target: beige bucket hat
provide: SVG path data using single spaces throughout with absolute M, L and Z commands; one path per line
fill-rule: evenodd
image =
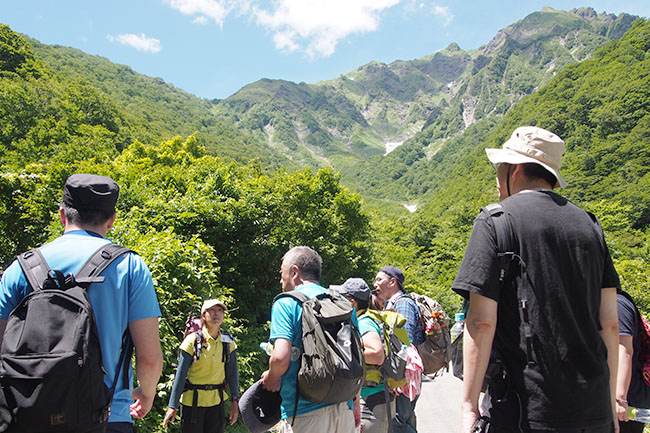
M 503 148 L 499 149 L 489 148 L 485 149 L 488 158 L 493 164 L 504 163 L 514 164 L 535 163 L 541 165 L 556 177 L 557 182 L 553 187 L 566 187 L 567 184 L 559 173 L 562 156 L 565 150 L 565 142 L 555 134 L 551 132 L 541 128 L 533 126 L 523 126 L 516 128 L 511 137 L 503 144 Z

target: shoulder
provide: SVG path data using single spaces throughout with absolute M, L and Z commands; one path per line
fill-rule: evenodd
M 374 319 L 366 315 L 364 315 L 358 318 L 359 327 L 359 331 L 362 336 L 368 332 L 375 331 L 378 333 L 380 332 L 379 326 Z
M 414 309 L 419 309 L 416 302 L 411 296 L 409 293 L 403 292 L 396 299 L 394 303 L 395 305 L 406 306 L 409 308 Z
M 194 351 L 194 345 L 197 337 L 196 332 L 192 332 L 186 336 L 180 346 L 180 349 L 185 352 L 190 353 L 188 354 L 193 355 Z

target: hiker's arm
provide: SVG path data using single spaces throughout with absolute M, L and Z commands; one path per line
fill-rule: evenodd
M 603 288 L 602 291 L 600 313 L 600 321 L 602 328 L 600 333 L 607 348 L 607 359 L 610 375 L 610 393 L 613 417 L 616 428 L 616 432 L 618 432 L 618 423 L 615 397 L 616 395 L 616 386 L 618 366 L 619 323 L 618 322 L 617 295 L 617 288 Z
M 0 346 L 1 346 L 3 339 L 4 331 L 6 327 L 7 323 L 7 319 L 0 319 Z
M 463 342 L 463 362 L 464 366 L 463 377 L 462 409 L 463 413 L 463 433 L 471 432 L 472 427 L 479 415 L 478 401 L 489 360 L 497 322 L 497 302 L 491 299 L 470 292 L 470 305 L 464 331 Z
M 619 421 L 623 421 L 627 422 L 629 419 L 627 413 L 628 406 L 627 401 L 627 396 L 631 380 L 633 356 L 634 352 L 633 347 L 633 337 L 628 335 L 619 335 L 618 364 L 618 369 L 616 391 L 617 416 Z
M 273 351 L 269 360 L 269 369 L 262 374 L 262 386 L 269 391 L 279 391 L 281 386 L 281 379 L 288 369 L 290 364 L 290 360 L 292 344 L 291 341 L 283 338 L 277 338 L 274 342 L 274 346 Z
M 239 390 L 238 385 L 239 379 L 238 375 L 237 352 L 235 349 L 231 353 L 225 366 L 226 378 L 229 391 L 232 398 L 239 398 Z
M 192 363 L 192 355 L 182 350 L 181 350 L 179 355 L 177 371 L 175 375 L 166 413 L 163 422 L 163 427 L 167 427 L 169 421 L 174 421 L 179 407 L 180 407 L 180 397 L 183 392 L 184 385 L 186 380 L 187 374 Z
M 239 383 L 237 361 L 237 350 L 231 351 L 231 353 L 225 366 L 226 374 L 226 378 L 232 402 L 229 414 L 230 425 L 233 425 L 237 420 L 239 411 L 238 406 L 239 396 L 238 381 Z
M 157 317 L 152 317 L 133 321 L 129 323 L 129 329 L 135 349 L 136 362 L 135 360 L 136 375 L 139 382 L 140 386 L 133 390 L 133 397 L 136 401 L 131 406 L 131 415 L 137 418 L 143 418 L 151 409 L 156 392 L 156 387 L 162 371 L 163 361 L 159 338 L 159 326 Z
M 361 338 L 362 343 L 364 350 L 363 354 L 366 363 L 376 365 L 380 365 L 384 363 L 385 356 L 382 342 L 378 333 L 371 331 L 365 333 Z

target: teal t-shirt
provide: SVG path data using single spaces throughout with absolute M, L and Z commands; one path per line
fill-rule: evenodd
M 274 343 L 276 339 L 281 338 L 291 341 L 293 346 L 298 348 L 301 354 L 303 349 L 302 340 L 302 305 L 295 299 L 288 297 L 283 297 L 273 303 L 271 315 L 271 324 L 269 342 Z M 281 410 L 283 419 L 294 417 L 297 387 L 297 376 L 300 364 L 300 359 L 290 361 L 289 368 L 282 377 L 282 383 L 280 392 L 282 399 Z M 308 413 L 330 405 L 310 402 L 299 396 L 296 415 Z M 328 291 L 314 282 L 297 287 L 296 291 L 304 293 L 307 297 L 312 298 Z M 359 327 L 355 312 L 352 317 L 354 325 Z
M 366 333 L 371 332 L 376 332 L 381 340 L 381 331 L 378 325 L 372 318 L 367 316 L 365 317 L 361 316 L 358 321 L 359 323 L 359 330 L 362 338 Z M 385 385 L 382 381 L 378 386 L 363 386 L 361 390 L 361 398 L 371 395 L 384 390 Z

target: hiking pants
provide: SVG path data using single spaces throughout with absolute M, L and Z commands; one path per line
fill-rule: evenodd
M 610 433 L 614 431 L 612 424 L 607 424 L 599 427 L 577 428 L 569 429 L 547 430 L 525 430 L 525 433 Z M 490 426 L 489 433 L 519 433 L 522 431 L 518 428 L 514 428 L 494 426 Z
M 630 421 L 626 422 L 619 422 L 620 429 L 620 433 L 643 433 L 645 424 L 639 422 L 633 421 Z
M 412 401 L 402 393 L 395 398 L 395 407 L 396 413 L 393 419 L 393 433 L 417 433 L 417 427 L 415 410 L 415 406 L 419 397 L 419 395 Z
M 295 422 L 292 417 L 284 419 L 280 425 L 280 433 L 350 433 L 354 432 L 354 415 L 347 402 L 341 402 L 312 411 L 295 417 Z M 290 426 L 293 421 L 294 425 Z
M 382 391 L 370 395 L 360 400 L 362 431 L 365 433 L 388 433 L 389 423 L 393 420 L 388 420 L 387 407 L 385 402 L 384 391 Z M 391 412 L 391 416 L 394 416 L 395 412 L 395 400 L 390 400 Z
M 224 433 L 225 422 L 221 404 L 208 407 L 196 407 L 181 405 L 181 429 L 182 433 Z M 191 421 L 193 417 L 195 422 Z

